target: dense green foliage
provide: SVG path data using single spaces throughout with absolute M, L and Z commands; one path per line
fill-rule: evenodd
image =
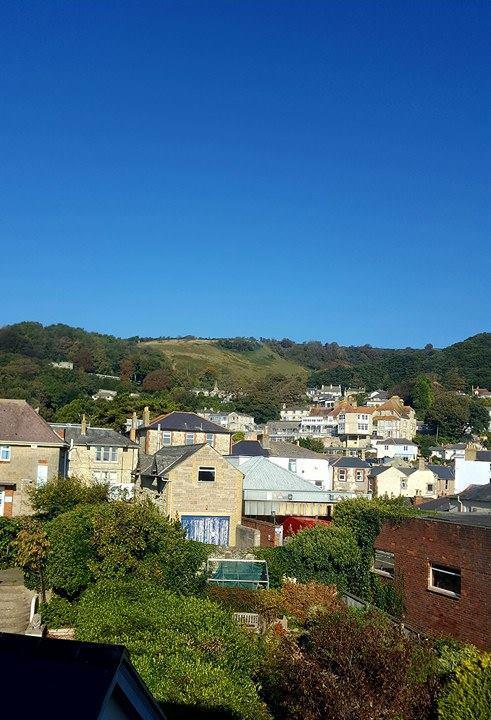
M 480 653 L 474 648 L 470 646 L 464 646 L 457 655 L 452 646 L 448 649 L 444 649 L 440 661 L 440 665 L 447 673 L 449 680 L 445 686 L 438 700 L 438 717 L 442 720 L 486 720 L 490 717 L 491 703 L 491 653 Z
M 4 517 L 0 517 L 0 570 L 6 569 L 15 564 L 15 554 L 16 556 L 15 546 L 13 542 L 17 536 L 20 528 L 20 521 L 17 519 L 9 519 Z
M 183 598 L 172 594 L 161 588 L 134 580 L 124 581 L 102 582 L 88 589 L 79 602 L 77 615 L 76 636 L 79 640 L 125 644 L 130 652 L 132 661 L 157 700 L 233 711 L 242 720 L 264 720 L 270 717 L 259 697 L 253 679 L 261 661 L 261 650 L 259 640 L 240 628 L 228 613 L 210 600 L 192 597 Z
M 47 603 L 41 603 L 39 611 L 41 615 L 42 621 L 45 624 L 51 629 L 66 628 L 72 628 L 76 625 L 77 611 L 77 605 L 65 598 L 55 595 Z
M 30 500 L 32 507 L 39 515 L 48 520 L 68 511 L 81 504 L 95 504 L 108 501 L 108 485 L 98 484 L 88 485 L 76 477 L 64 477 L 60 476 L 47 481 L 45 485 L 33 488 L 30 493 Z
M 312 451 L 320 453 L 325 453 L 325 448 L 321 440 L 315 438 L 307 437 L 305 438 L 299 438 L 299 445 Z
M 292 577 L 303 583 L 311 581 L 328 584 L 335 584 L 338 588 L 347 590 L 361 562 L 361 555 L 354 536 L 349 528 L 317 526 L 305 530 L 292 537 L 284 546 L 273 548 L 264 548 L 256 553 L 268 562 L 270 582 L 273 587 L 280 587 L 283 577 Z
M 74 598 L 92 583 L 103 578 L 120 578 L 134 576 L 183 594 L 200 592 L 203 588 L 205 579 L 201 569 L 209 553 L 209 546 L 186 540 L 184 532 L 178 523 L 167 520 L 151 503 L 129 504 L 122 501 L 95 505 L 81 505 L 55 518 L 45 526 L 51 548 L 46 563 L 46 575 L 48 583 L 58 594 Z
M 429 717 L 436 676 L 436 660 L 429 646 L 407 639 L 400 628 L 375 611 L 364 612 L 344 609 L 338 612 L 317 614 L 299 637 L 286 636 L 273 643 L 263 666 L 262 682 L 263 694 L 276 720 L 323 720 L 327 717 L 337 720 L 378 720 L 382 718 L 404 720 L 421 720 Z

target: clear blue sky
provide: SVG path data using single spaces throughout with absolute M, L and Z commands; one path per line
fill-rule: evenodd
M 30 319 L 45 323 L 63 322 L 117 335 L 268 336 L 390 346 L 444 345 L 490 328 L 491 4 L 488 0 L 371 0 L 237 0 L 3 1 L 0 7 L 0 154 L 1 324 Z

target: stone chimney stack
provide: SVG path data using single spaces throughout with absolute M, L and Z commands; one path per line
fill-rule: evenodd
M 361 460 L 364 461 L 365 461 L 366 457 L 366 452 L 364 448 L 361 451 Z
M 150 424 L 150 414 L 149 407 L 145 405 L 143 412 L 143 426 L 146 427 Z
M 263 449 L 270 449 L 270 439 L 267 427 L 265 424 L 264 430 L 262 434 L 258 439 L 259 439 Z
M 87 436 L 87 426 L 86 415 L 84 414 L 82 415 L 81 428 L 81 435 L 85 436 L 86 434 Z
M 136 436 L 137 416 L 136 412 L 133 412 L 132 419 L 131 427 L 129 435 L 129 437 L 132 442 L 136 442 Z
M 421 456 L 419 459 L 418 465 L 418 469 L 421 470 L 425 470 L 426 468 L 425 461 L 424 457 Z

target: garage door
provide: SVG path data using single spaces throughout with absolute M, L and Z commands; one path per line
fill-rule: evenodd
M 230 518 L 221 516 L 187 516 L 185 515 L 181 517 L 181 524 L 186 532 L 186 536 L 190 539 L 210 544 L 226 546 L 229 544 L 229 532 Z

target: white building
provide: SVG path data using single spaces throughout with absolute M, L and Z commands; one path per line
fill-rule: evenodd
M 465 453 L 465 457 L 455 457 L 455 489 L 458 494 L 460 492 L 470 485 L 485 485 L 491 482 L 491 451 L 479 451 L 468 449 Z
M 201 417 L 222 426 L 223 427 L 232 432 L 250 432 L 254 431 L 256 426 L 254 418 L 238 412 L 232 412 L 226 413 L 224 412 L 204 411 L 197 414 Z
M 310 411 L 309 407 L 301 406 L 294 406 L 288 407 L 284 403 L 280 412 L 280 416 L 281 420 L 290 421 L 296 421 L 300 422 L 303 418 L 309 415 Z
M 302 418 L 300 422 L 299 431 L 300 436 L 307 437 L 311 436 L 318 437 L 334 435 L 336 430 L 337 420 L 330 413 L 319 413 L 317 414 L 313 411 L 312 413 Z
M 379 441 L 376 444 L 377 458 L 381 459 L 385 457 L 400 459 L 408 461 L 413 461 L 417 459 L 418 453 L 418 446 L 410 440 L 395 438 L 387 438 Z

